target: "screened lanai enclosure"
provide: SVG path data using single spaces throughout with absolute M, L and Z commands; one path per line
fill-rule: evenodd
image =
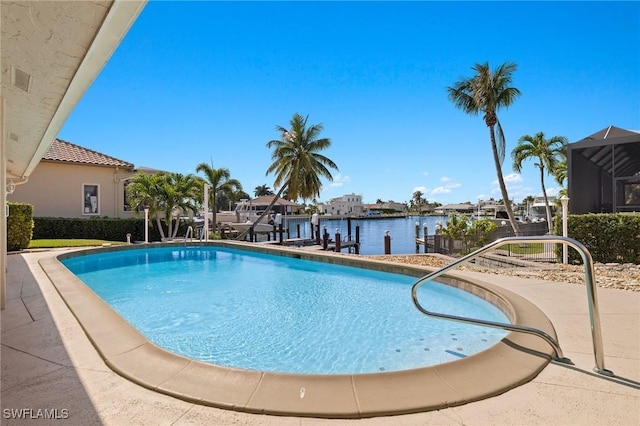
M 598 132 L 567 146 L 567 164 L 569 207 L 569 212 L 573 214 L 594 213 L 629 212 L 640 212 L 640 132 L 610 126 Z

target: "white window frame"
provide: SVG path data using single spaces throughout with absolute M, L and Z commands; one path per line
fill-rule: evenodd
M 95 183 L 83 183 L 81 186 L 81 191 L 82 195 L 81 202 L 82 214 L 88 216 L 96 216 L 100 215 L 100 209 L 101 205 L 100 196 L 101 189 L 99 184 Z M 87 191 L 87 187 L 95 187 L 96 195 L 95 207 L 95 211 L 92 210 L 93 206 L 90 199 L 93 195 Z

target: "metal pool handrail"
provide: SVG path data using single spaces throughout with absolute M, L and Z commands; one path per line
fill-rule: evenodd
M 570 362 L 564 357 L 558 342 L 554 338 L 544 331 L 529 327 L 520 325 L 502 323 L 433 312 L 426 309 L 418 302 L 417 289 L 426 282 L 436 278 L 455 268 L 476 258 L 500 246 L 510 243 L 561 243 L 572 247 L 578 251 L 582 258 L 585 270 L 585 278 L 595 360 L 594 372 L 609 376 L 614 374 L 605 368 L 599 312 L 595 282 L 593 261 L 590 252 L 582 243 L 568 237 L 550 236 L 533 236 L 507 237 L 499 239 L 463 257 L 440 269 L 422 277 L 412 286 L 412 294 L 413 302 L 417 309 L 425 315 L 449 320 L 480 325 L 536 335 L 542 338 L 552 346 L 556 354 L 555 359 L 561 362 Z

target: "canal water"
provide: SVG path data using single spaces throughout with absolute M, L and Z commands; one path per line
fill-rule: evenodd
M 428 235 L 433 235 L 438 221 L 445 225 L 448 218 L 444 216 L 411 216 L 398 218 L 376 218 L 372 219 L 364 218 L 351 218 L 351 238 L 355 240 L 356 226 L 360 228 L 360 255 L 384 254 L 384 238 L 388 230 L 391 239 L 391 254 L 415 254 L 415 231 L 416 223 L 420 224 L 420 237 L 423 238 L 423 227 L 427 226 Z M 330 219 L 320 216 L 320 224 L 321 236 L 325 227 L 332 240 L 338 229 L 343 240 L 347 235 L 348 229 L 347 219 Z M 288 225 L 292 239 L 297 237 L 297 224 L 300 224 L 301 238 L 310 238 L 311 228 L 309 219 L 290 219 Z M 425 251 L 422 246 L 421 252 Z

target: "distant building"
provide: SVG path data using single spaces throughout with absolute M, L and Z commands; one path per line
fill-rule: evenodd
M 391 201 L 387 202 L 370 204 L 365 205 L 365 210 L 368 211 L 376 211 L 374 210 L 382 211 L 400 213 L 406 213 L 407 209 L 406 205 L 402 203 L 398 203 Z
M 461 204 L 448 204 L 443 206 L 437 207 L 434 211 L 438 214 L 446 215 L 454 213 L 474 213 L 477 207 L 476 205 L 465 203 Z
M 348 194 L 332 199 L 326 203 L 321 203 L 317 205 L 319 213 L 333 215 L 362 215 L 364 212 L 364 207 L 362 203 L 362 196 L 352 193 L 353 194 Z
M 302 214 L 304 211 L 304 207 L 298 204 L 279 197 L 272 207 L 273 212 L 290 215 L 293 214 Z M 256 211 L 260 213 L 266 209 L 271 204 L 275 197 L 275 195 L 265 195 L 249 200 L 248 202 Z M 235 204 L 237 205 L 242 203 L 242 201 Z

